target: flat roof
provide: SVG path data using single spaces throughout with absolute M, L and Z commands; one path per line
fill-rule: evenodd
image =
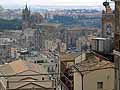
M 102 40 L 106 40 L 108 38 L 103 38 L 97 37 L 99 38 L 92 38 L 95 39 Z
M 75 31 L 88 30 L 98 30 L 98 28 L 94 28 L 86 27 L 74 27 L 66 29 L 69 31 Z
M 38 24 L 36 25 L 45 26 L 52 26 L 57 27 L 63 25 L 59 23 L 60 24 L 56 23 L 40 23 L 42 24 Z

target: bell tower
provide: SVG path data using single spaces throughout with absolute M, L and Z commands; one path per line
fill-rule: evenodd
M 29 28 L 30 26 L 30 22 L 31 14 L 30 9 L 28 9 L 27 3 L 24 10 L 23 8 L 22 15 L 22 29 Z
M 114 33 L 113 35 L 114 28 L 115 30 L 114 23 L 114 19 L 115 17 L 114 12 L 111 8 L 108 1 L 106 1 L 102 4 L 105 6 L 105 10 L 102 11 L 102 37 L 113 37 Z

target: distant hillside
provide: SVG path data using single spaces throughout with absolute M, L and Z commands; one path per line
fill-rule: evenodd
M 12 20 L 8 20 L 0 19 L 0 30 L 6 29 L 10 30 L 8 29 L 12 30 L 10 29 L 14 30 L 18 30 L 22 28 L 22 21 L 17 19 Z
M 67 26 L 68 25 L 77 25 L 83 27 L 89 27 L 100 28 L 101 30 L 102 26 L 101 21 L 101 16 L 93 16 L 95 15 L 91 16 L 86 15 L 76 16 L 66 16 L 68 15 L 64 16 L 55 15 L 53 19 L 49 20 L 49 22 L 53 22 L 56 23 L 54 22 L 58 23 L 62 23 Z

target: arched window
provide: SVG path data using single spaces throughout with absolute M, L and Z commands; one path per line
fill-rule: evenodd
M 43 80 L 46 78 L 42 77 L 42 81 Z
M 111 24 L 106 24 L 106 35 L 111 35 L 112 34 L 111 31 L 112 33 L 112 28 Z

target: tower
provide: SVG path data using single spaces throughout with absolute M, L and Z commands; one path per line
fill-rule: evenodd
M 105 10 L 103 10 L 102 15 L 102 37 L 113 37 L 114 25 L 114 20 L 115 16 L 114 13 L 109 4 L 110 3 L 106 1 L 102 4 L 105 6 Z
M 27 3 L 24 10 L 23 8 L 22 15 L 22 29 L 24 30 L 26 28 L 30 27 L 31 19 L 30 21 L 31 17 L 31 14 L 30 9 L 28 9 Z

